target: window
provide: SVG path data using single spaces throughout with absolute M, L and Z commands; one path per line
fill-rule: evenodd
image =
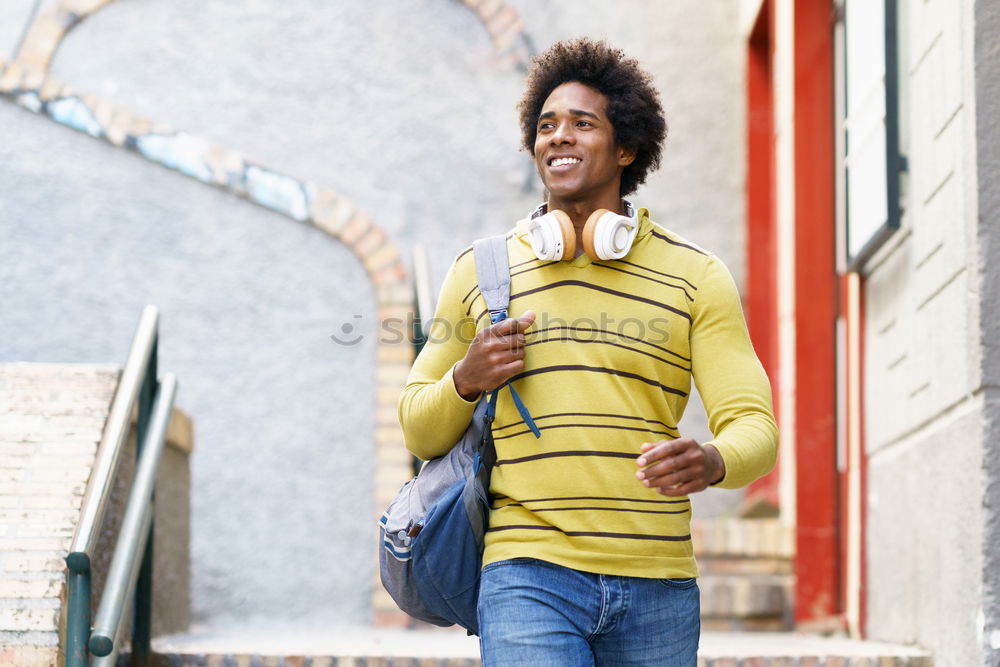
M 907 163 L 900 149 L 900 81 L 897 30 L 899 22 L 896 0 L 840 0 L 837 4 L 839 16 L 836 41 L 838 129 L 837 153 L 841 160 L 838 171 L 838 216 L 842 233 L 840 254 L 847 271 L 862 271 L 865 263 L 900 226 L 903 179 Z

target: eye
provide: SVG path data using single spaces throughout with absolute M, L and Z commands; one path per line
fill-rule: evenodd
M 585 120 L 581 120 L 577 121 L 577 126 L 583 127 L 587 127 L 592 126 L 592 122 Z
M 546 121 L 539 124 L 538 126 L 538 130 L 549 129 L 554 125 L 550 122 Z

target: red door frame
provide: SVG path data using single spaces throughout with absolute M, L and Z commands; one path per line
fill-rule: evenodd
M 775 412 L 780 411 L 778 385 L 777 240 L 775 197 L 774 90 L 773 84 L 774 18 L 773 0 L 764 0 L 750 35 L 747 52 L 747 225 L 746 262 L 747 270 L 746 307 L 749 332 L 756 352 L 771 382 Z M 748 489 L 743 509 L 758 515 L 759 511 L 777 510 L 779 503 L 779 474 L 777 466 L 772 473 L 753 483 Z
M 846 468 L 840 483 L 843 511 L 839 523 L 842 534 L 840 555 L 844 614 L 844 624 L 853 636 L 864 638 L 866 634 L 867 604 L 867 563 L 863 546 L 866 542 L 867 490 L 867 460 L 863 435 L 864 415 L 864 370 L 865 366 L 864 333 L 865 327 L 864 278 L 857 274 L 845 274 L 838 278 L 842 295 L 840 313 L 844 326 L 844 349 L 845 386 L 840 389 L 840 396 L 845 405 L 844 425 L 846 432 L 841 440 L 845 449 Z M 858 550 L 857 588 L 852 588 L 848 571 L 852 548 Z M 852 517 L 848 510 L 852 477 L 857 477 L 858 499 L 857 515 Z M 852 521 L 857 521 L 857 543 L 852 543 L 849 537 Z
M 793 407 L 779 404 L 778 285 L 774 76 L 775 17 L 777 0 L 763 0 L 747 45 L 747 310 L 749 329 L 756 349 L 772 382 L 776 411 L 795 409 L 795 434 L 790 434 L 796 447 L 795 480 L 796 498 L 795 621 L 801 625 L 841 625 L 844 606 L 842 586 L 841 481 L 837 468 L 837 410 L 836 321 L 839 310 L 838 279 L 835 260 L 834 27 L 835 15 L 831 0 L 793 0 L 794 120 L 794 188 L 795 372 L 796 399 Z M 775 472 L 749 488 L 748 504 L 778 503 L 778 476 Z
M 820 622 L 840 615 L 844 609 L 841 581 L 839 514 L 842 507 L 837 460 L 837 412 L 836 321 L 839 310 L 835 220 L 835 121 L 834 40 L 835 12 L 831 0 L 794 0 L 794 110 L 795 282 L 796 434 L 796 593 L 795 618 L 797 623 Z

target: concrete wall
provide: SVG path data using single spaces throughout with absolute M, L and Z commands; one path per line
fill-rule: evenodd
M 122 361 L 141 305 L 155 302 L 162 310 L 161 365 L 180 377 L 179 405 L 193 417 L 199 445 L 192 456 L 192 601 L 196 621 L 220 626 L 263 622 L 321 626 L 367 622 L 371 615 L 373 523 L 374 298 L 356 257 L 329 236 L 2 102 L 0 106 L 0 179 L 6 184 L 0 226 L 6 260 L 0 267 L 0 360 Z M 528 156 L 518 150 L 516 108 L 524 74 L 499 56 L 477 15 L 459 3 L 436 0 L 390 3 L 251 0 L 240 4 L 152 0 L 141 3 L 114 2 L 72 29 L 52 61 L 52 75 L 162 123 L 238 150 L 269 169 L 324 184 L 368 211 L 405 251 L 418 239 L 430 247 L 436 280 L 471 238 L 504 229 L 542 196 Z M 634 198 L 664 224 L 719 253 L 742 279 L 743 71 L 736 2 L 560 2 L 513 2 L 536 49 L 577 33 L 606 36 L 651 66 L 663 93 L 671 132 L 663 170 Z M 731 511 L 739 494 L 704 498 L 702 514 Z M 328 337 L 348 323 L 363 337 L 354 347 L 334 345 Z M 705 438 L 704 419 L 688 419 L 686 432 Z
M 1000 49 L 996 37 L 1000 32 L 1000 5 L 979 0 L 974 4 L 975 44 L 974 55 L 978 217 L 977 242 L 979 253 L 977 271 L 979 279 L 976 287 L 980 316 L 978 336 L 981 347 L 980 370 L 984 406 L 982 471 L 984 496 L 983 501 L 981 558 L 983 571 L 981 633 L 978 638 L 982 648 L 984 664 L 1000 664 L 1000 288 L 1000 152 L 997 138 L 1000 134 Z
M 904 37 L 904 96 L 900 104 L 909 121 L 903 148 L 908 152 L 910 175 L 902 228 L 874 262 L 865 286 L 866 318 L 865 437 L 869 459 L 867 545 L 868 634 L 874 638 L 919 644 L 934 651 L 936 665 L 983 665 L 981 611 L 978 605 L 983 589 L 984 557 L 992 538 L 984 532 L 984 422 L 992 408 L 982 367 L 983 325 L 996 328 L 996 304 L 979 307 L 985 267 L 981 259 L 983 236 L 977 211 L 976 130 L 977 91 L 972 69 L 974 38 L 980 29 L 973 17 L 973 2 L 904 2 L 907 18 L 901 30 Z

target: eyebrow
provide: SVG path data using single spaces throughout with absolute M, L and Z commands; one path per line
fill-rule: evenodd
M 579 116 L 584 116 L 599 120 L 599 116 L 592 112 L 584 110 L 574 109 L 569 110 L 570 115 Z M 556 113 L 557 112 L 551 111 L 540 113 L 539 120 L 555 117 Z

